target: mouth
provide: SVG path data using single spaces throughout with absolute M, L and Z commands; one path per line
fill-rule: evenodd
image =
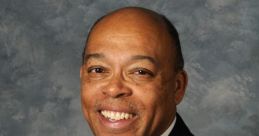
M 114 130 L 118 130 L 118 131 L 132 128 L 133 124 L 137 118 L 137 114 L 132 112 L 125 111 L 107 110 L 100 110 L 98 111 L 99 115 L 99 119 L 101 123 L 101 124 L 105 126 L 105 128 L 112 129 L 114 132 Z
M 106 110 L 101 110 L 100 112 L 102 116 L 111 121 L 115 121 L 124 120 L 132 119 L 135 115 L 131 113 L 123 112 L 118 112 Z

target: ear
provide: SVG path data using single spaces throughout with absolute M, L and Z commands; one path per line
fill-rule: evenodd
M 83 66 L 81 66 L 80 69 L 80 79 L 82 78 L 83 70 L 82 72 Z
M 188 78 L 187 73 L 183 70 L 182 70 L 178 72 L 176 76 L 175 93 L 175 102 L 177 106 L 182 100 L 184 96 L 186 87 L 188 82 Z

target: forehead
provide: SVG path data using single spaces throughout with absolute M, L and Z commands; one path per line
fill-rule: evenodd
M 147 32 L 142 33 L 140 32 L 132 32 L 126 31 L 125 33 L 123 32 L 105 31 L 102 32 L 91 35 L 87 43 L 87 52 L 93 52 L 97 50 L 100 51 L 109 51 L 107 50 L 114 51 L 122 51 L 125 49 L 129 51 L 127 52 L 133 51 L 137 52 L 141 52 L 143 51 L 151 53 L 155 53 L 155 51 L 160 50 L 161 46 L 158 45 L 163 43 L 155 36 Z
M 102 51 L 109 52 L 117 54 L 122 53 L 124 50 L 128 53 L 135 53 L 134 55 L 144 54 L 145 55 L 149 55 L 153 57 L 158 57 L 164 59 L 170 57 L 171 59 L 174 55 L 172 45 L 174 43 L 169 34 L 163 21 L 158 17 L 152 15 L 140 14 L 130 14 L 126 16 L 120 14 L 118 15 L 104 18 L 94 26 L 88 38 L 86 45 L 86 53 L 96 53 Z

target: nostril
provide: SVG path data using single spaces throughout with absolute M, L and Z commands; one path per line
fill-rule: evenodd
M 125 96 L 125 94 L 123 93 L 119 94 L 114 98 L 119 98 Z
M 115 77 L 113 81 L 112 79 L 106 86 L 105 85 L 102 91 L 103 94 L 109 97 L 116 98 L 126 97 L 130 95 L 131 95 L 132 91 L 130 87 L 126 86 L 122 81 L 122 80 L 116 78 L 116 79 L 115 81 Z
M 109 87 L 105 88 L 102 92 L 104 96 L 105 95 L 113 98 L 120 98 L 130 96 L 132 94 L 132 90 L 130 88 L 126 87 L 116 87 L 112 86 L 114 87 Z

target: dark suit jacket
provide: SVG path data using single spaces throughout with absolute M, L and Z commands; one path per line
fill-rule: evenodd
M 173 129 L 170 133 L 169 136 L 193 136 L 193 135 L 188 128 L 178 113 L 176 115 L 176 121 L 175 125 Z

